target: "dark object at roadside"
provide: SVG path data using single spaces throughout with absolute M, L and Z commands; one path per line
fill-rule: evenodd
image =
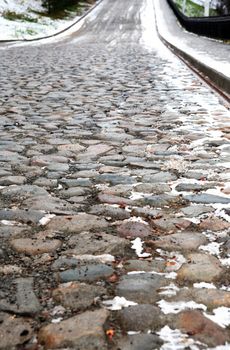
M 42 5 L 46 8 L 47 8 L 49 14 L 55 13 L 59 11 L 61 11 L 65 9 L 69 6 L 75 5 L 79 3 L 79 0 L 43 0 Z
M 219 0 L 217 7 L 217 11 L 218 10 L 220 14 L 226 15 L 230 15 L 230 0 Z

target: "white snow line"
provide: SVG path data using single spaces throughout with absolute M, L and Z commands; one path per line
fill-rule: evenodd
M 194 283 L 193 286 L 195 288 L 199 288 L 212 289 L 216 289 L 216 286 L 212 283 L 202 282 L 198 282 L 200 283 Z
M 85 255 L 73 255 L 72 257 L 78 260 L 92 261 L 92 260 L 101 262 L 102 263 L 111 263 L 115 261 L 115 257 L 109 254 L 95 255 L 87 254 L 83 254 Z
M 140 274 L 144 274 L 148 272 L 145 271 L 131 271 L 127 273 L 127 275 L 131 275 Z
M 17 226 L 20 224 L 18 222 L 14 221 L 5 220 L 1 220 L 1 223 L 4 225 L 13 226 Z
M 164 273 L 153 271 L 147 271 L 149 272 L 143 271 L 131 271 L 127 273 L 128 275 L 143 274 L 153 274 L 161 276 L 163 276 L 168 279 L 176 279 L 177 275 L 177 273 L 175 272 Z
M 123 222 L 136 222 L 143 223 L 143 224 L 148 226 L 149 224 L 140 217 L 136 216 L 133 216 L 128 219 L 123 220 Z
M 128 331 L 127 334 L 130 335 L 134 335 L 139 334 L 142 332 L 138 331 Z

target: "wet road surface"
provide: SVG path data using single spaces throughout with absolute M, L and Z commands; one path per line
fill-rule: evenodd
M 229 111 L 219 98 L 161 44 L 156 33 L 152 0 L 104 0 L 90 15 L 80 31 L 52 43 L 12 46 L 1 51 L 0 102 L 0 236 L 1 240 L 0 293 L 0 349 L 80 349 L 164 350 L 179 349 L 229 349 L 230 300 L 229 277 L 230 251 L 229 238 Z

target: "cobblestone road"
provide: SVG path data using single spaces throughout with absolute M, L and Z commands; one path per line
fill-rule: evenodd
M 152 2 L 145 0 L 104 0 L 83 27 L 79 35 L 52 44 L 15 47 L 1 50 L 0 155 L 0 236 L 1 240 L 0 293 L 0 349 L 21 349 L 26 350 L 59 349 L 98 350 L 107 349 L 138 350 L 169 349 L 229 349 L 230 299 L 229 276 L 229 192 L 227 165 L 229 149 L 229 113 L 225 105 L 181 63 L 160 46 L 154 28 Z

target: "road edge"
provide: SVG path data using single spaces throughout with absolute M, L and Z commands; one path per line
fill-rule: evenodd
M 168 48 L 188 65 L 190 69 L 191 69 L 200 76 L 203 80 L 214 88 L 220 94 L 226 99 L 230 102 L 230 79 L 226 76 L 200 61 L 192 55 L 181 49 L 175 44 L 168 40 L 160 30 L 158 23 L 159 19 L 159 15 L 157 7 L 154 1 L 156 25 L 157 32 L 160 39 Z M 165 19 L 161 17 L 161 21 Z

